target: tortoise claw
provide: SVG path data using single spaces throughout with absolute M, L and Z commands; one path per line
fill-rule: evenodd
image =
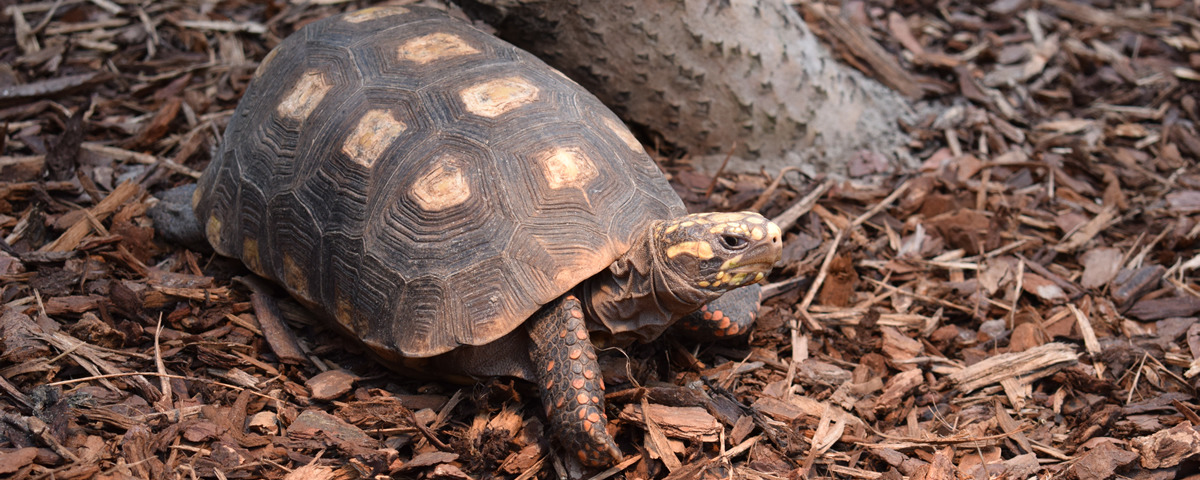
M 577 297 L 566 295 L 544 306 L 526 323 L 533 346 L 530 352 L 543 402 L 552 430 L 563 445 L 585 465 L 592 467 L 605 467 L 620 461 L 623 457 L 613 438 L 606 432 L 607 418 L 604 412 L 604 387 L 600 367 L 584 321 L 582 306 Z

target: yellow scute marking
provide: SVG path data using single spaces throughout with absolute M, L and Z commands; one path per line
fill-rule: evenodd
M 390 16 L 408 13 L 410 11 L 401 7 L 375 7 L 361 10 L 346 14 L 343 18 L 345 21 L 356 24 L 376 19 L 383 18 Z
M 601 120 L 613 133 L 617 135 L 628 148 L 639 153 L 644 153 L 644 148 L 628 128 L 623 125 L 621 125 L 609 118 L 606 117 Z
M 477 49 L 458 36 L 451 34 L 439 32 L 411 39 L 400 46 L 398 50 L 398 59 L 418 63 L 423 65 L 438 60 L 479 53 Z
M 261 260 L 259 252 L 257 239 L 250 237 L 243 238 L 242 255 L 242 260 L 250 270 L 262 276 L 266 276 L 261 264 Z
M 353 318 L 353 307 L 351 303 L 344 292 L 338 289 L 335 292 L 336 312 L 335 319 L 346 328 L 352 331 L 356 331 L 354 327 Z
M 279 49 L 275 48 L 270 51 L 259 64 L 254 73 L 252 78 L 258 78 L 268 67 L 271 62 L 276 56 Z
M 311 301 L 308 291 L 307 277 L 306 273 L 290 254 L 283 254 L 284 274 L 284 282 L 293 292 L 299 299 L 304 300 Z
M 201 188 L 196 188 L 193 192 L 191 200 L 191 204 L 193 209 L 194 210 L 198 209 L 199 204 L 203 196 Z
M 467 111 L 476 115 L 492 118 L 537 100 L 539 89 L 521 77 L 506 77 L 475 85 L 462 91 L 460 97 Z
M 539 159 L 543 169 L 543 173 L 549 185 L 553 189 L 568 187 L 583 188 L 587 183 L 598 175 L 597 171 L 593 163 L 585 154 L 574 148 L 556 148 L 540 154 Z
M 756 227 L 751 231 L 750 235 L 752 239 L 756 241 L 760 240 L 764 237 L 764 233 L 762 229 Z
M 342 151 L 358 164 L 370 168 L 388 146 L 394 142 L 407 127 L 402 121 L 396 120 L 388 110 L 369 110 L 360 120 L 354 130 L 350 135 L 343 146 Z
M 687 254 L 700 259 L 708 259 L 713 257 L 712 247 L 707 242 L 693 241 L 688 242 L 684 242 L 668 247 L 666 255 L 670 258 L 674 258 L 680 254 Z
M 297 120 L 303 120 L 309 116 L 332 87 L 326 80 L 321 72 L 313 70 L 303 74 L 300 79 L 284 99 L 277 107 L 277 112 L 281 115 Z
M 412 189 L 412 197 L 421 208 L 427 211 L 441 211 L 461 204 L 467 200 L 472 193 L 462 168 L 454 164 L 453 158 L 446 156 L 438 160 L 433 169 L 417 180 Z
M 221 221 L 214 215 L 211 214 L 206 225 L 206 236 L 209 244 L 217 248 L 220 244 L 220 239 Z

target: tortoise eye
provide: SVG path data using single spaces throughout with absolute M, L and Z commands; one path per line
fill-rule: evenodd
M 741 237 L 732 235 L 723 235 L 721 238 L 721 243 L 725 248 L 733 250 L 739 250 L 745 248 L 749 244 L 747 240 Z

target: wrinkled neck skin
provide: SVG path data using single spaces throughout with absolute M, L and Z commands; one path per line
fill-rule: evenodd
M 698 288 L 689 280 L 667 266 L 665 254 L 655 240 L 654 230 L 660 222 L 648 226 L 640 241 L 603 271 L 578 286 L 578 296 L 583 300 L 592 341 L 597 345 L 623 347 L 635 341 L 647 342 L 656 338 L 674 322 L 720 296 L 722 292 L 715 292 Z

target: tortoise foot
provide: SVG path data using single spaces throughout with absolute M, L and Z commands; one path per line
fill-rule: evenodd
M 736 337 L 749 333 L 757 316 L 761 300 L 762 288 L 757 283 L 731 290 L 698 310 L 681 318 L 676 324 L 685 335 L 699 341 L 711 341 Z
M 623 455 L 606 429 L 607 420 L 604 410 L 604 385 L 596 354 L 587 331 L 580 301 L 575 296 L 565 295 L 543 307 L 526 323 L 532 343 L 531 359 L 536 369 L 539 388 L 551 429 L 563 445 L 585 465 L 593 467 L 605 467 L 621 461 Z

